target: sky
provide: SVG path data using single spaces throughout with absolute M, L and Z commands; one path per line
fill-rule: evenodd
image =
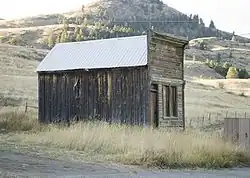
M 230 32 L 235 31 L 237 35 L 246 34 L 250 33 L 250 11 L 250 0 L 162 0 L 167 4 L 172 7 L 186 14 L 198 14 L 203 19 L 207 26 L 212 18 L 213 22 L 214 21 L 216 28 Z M 0 18 L 11 19 L 41 14 L 56 13 L 65 12 L 81 7 L 81 5 L 89 2 L 92 0 L 67 0 L 63 1 L 47 0 L 41 0 L 37 1 L 33 0 L 7 0 L 1 3 L 0 10 Z

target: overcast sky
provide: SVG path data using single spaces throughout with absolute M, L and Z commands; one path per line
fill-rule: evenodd
M 250 0 L 164 0 L 164 2 L 182 12 L 188 14 L 197 14 L 204 19 L 207 26 L 211 19 L 213 19 L 217 28 L 230 32 L 234 31 L 238 34 L 243 34 L 250 33 Z M 7 19 L 19 18 L 32 15 L 53 13 L 56 12 L 63 12 L 68 11 L 72 9 L 79 8 L 82 4 L 92 1 L 90 0 L 67 0 L 63 1 L 55 0 L 38 0 L 40 1 L 32 0 L 6 0 L 1 3 L 0 10 L 0 17 Z

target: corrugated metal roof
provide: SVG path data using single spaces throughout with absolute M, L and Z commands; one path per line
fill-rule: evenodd
M 57 43 L 54 47 L 47 55 L 37 68 L 37 72 L 42 71 L 52 71 L 67 70 L 82 69 L 105 68 L 123 67 L 136 66 L 142 66 L 147 64 L 147 35 L 137 36 L 107 39 L 68 43 Z

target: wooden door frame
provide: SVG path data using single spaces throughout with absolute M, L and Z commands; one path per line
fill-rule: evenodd
M 150 127 L 154 128 L 158 128 L 159 126 L 159 118 L 158 103 L 158 96 L 159 94 L 158 87 L 159 89 L 158 84 L 151 83 L 153 84 L 150 85 L 149 98 L 149 123 Z M 155 95 L 155 106 L 154 106 L 156 114 L 155 112 L 154 116 L 156 117 L 152 118 L 152 106 L 153 102 L 152 93 L 156 94 Z M 155 86 L 156 86 L 156 88 L 152 87 Z

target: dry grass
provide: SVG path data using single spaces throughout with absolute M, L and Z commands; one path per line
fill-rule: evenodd
M 222 139 L 212 134 L 197 133 L 191 132 L 168 132 L 165 130 L 153 130 L 146 128 L 132 127 L 117 125 L 109 125 L 105 123 L 82 123 L 74 124 L 70 127 L 54 126 L 42 126 L 32 117 L 23 114 L 12 112 L 0 116 L 0 128 L 17 132 L 16 137 L 16 141 L 30 145 L 34 144 L 39 145 L 69 150 L 82 151 L 89 155 L 99 155 L 105 159 L 117 162 L 128 164 L 152 166 L 168 168 L 201 167 L 209 168 L 230 167 L 238 165 L 242 163 L 248 164 L 250 160 L 249 152 L 243 149 L 238 148 L 231 144 L 223 142 Z
M 41 131 L 43 127 L 41 124 L 39 124 L 37 120 L 33 114 L 27 114 L 20 112 L 5 112 L 7 113 L 2 113 L 0 116 L 0 130 L 10 132 L 16 132 L 35 131 Z

